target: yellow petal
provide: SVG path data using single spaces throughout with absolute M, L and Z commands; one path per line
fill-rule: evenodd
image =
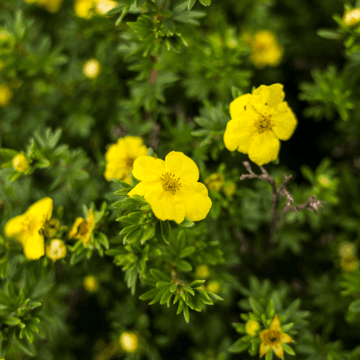
M 208 192 L 206 186 L 199 182 L 193 183 L 187 182 L 182 185 L 179 191 L 176 192 L 176 196 L 178 196 L 183 202 L 185 206 L 185 215 L 189 220 L 194 221 L 198 221 L 202 220 L 206 217 L 209 212 L 212 205 L 211 199 L 208 196 Z
M 278 357 L 283 359 L 284 355 L 284 353 L 283 348 L 281 343 L 276 343 L 278 344 L 274 344 L 272 347 L 273 350 Z
M 227 149 L 231 151 L 237 150 L 238 151 L 247 154 L 251 145 L 254 136 L 257 132 L 254 124 L 256 119 L 256 117 L 253 111 L 249 111 L 240 118 L 234 120 L 230 120 L 227 125 L 224 136 L 224 142 Z
M 11 238 L 16 238 L 20 241 L 22 229 L 22 224 L 25 217 L 24 215 L 20 215 L 11 219 L 7 222 L 4 230 L 6 237 Z
M 45 222 L 51 218 L 53 209 L 53 201 L 51 198 L 47 197 L 38 201 L 29 207 L 25 214 L 29 215 L 33 218 L 36 219 L 39 224 L 40 228 L 42 227 Z
M 132 175 L 139 180 L 144 181 L 154 181 L 158 180 L 161 175 L 165 172 L 165 162 L 160 159 L 156 159 L 150 156 L 140 156 L 134 161 Z
M 147 149 L 143 142 L 142 138 L 133 136 L 126 136 L 124 139 L 125 145 L 127 149 L 129 155 L 136 157 L 142 156 L 146 156 L 147 154 Z
M 283 140 L 288 140 L 291 136 L 296 128 L 297 122 L 296 118 L 294 114 L 286 102 L 282 102 L 278 107 L 276 111 L 272 116 L 273 124 L 272 129 L 278 139 Z
M 276 108 L 283 100 L 285 95 L 283 91 L 283 85 L 279 84 L 274 84 L 270 86 L 262 85 L 259 88 L 255 89 L 252 95 L 252 104 L 261 114 L 265 114 L 271 112 L 271 110 Z
M 280 323 L 279 319 L 277 315 L 276 314 L 270 325 L 270 329 L 273 330 L 280 330 Z
M 261 166 L 277 159 L 280 147 L 280 141 L 276 137 L 272 131 L 266 131 L 262 133 L 255 136 L 254 137 L 249 150 L 249 159 L 259 166 Z
M 35 233 L 30 237 L 23 243 L 25 256 L 28 258 L 26 259 L 33 260 L 38 259 L 42 256 L 43 256 L 45 251 L 44 248 L 44 237 L 38 233 Z
M 181 152 L 172 151 L 166 156 L 165 161 L 165 167 L 166 171 L 175 174 L 175 177 L 180 177 L 180 182 L 187 181 L 193 182 L 197 182 L 199 178 L 199 170 L 195 162 L 190 158 Z
M 146 198 L 147 195 L 153 191 L 159 191 L 161 190 L 161 186 L 160 182 L 155 181 L 153 182 L 147 182 L 143 181 L 139 183 L 128 193 L 128 196 L 133 197 L 133 195 L 137 195 L 142 196 Z
M 250 105 L 252 95 L 250 94 L 247 94 L 240 96 L 232 101 L 230 104 L 230 114 L 232 119 L 235 119 L 239 117 L 242 112 L 247 110 L 247 109 Z
M 285 333 L 281 333 L 281 342 L 284 343 L 289 343 L 293 342 L 292 338 L 287 334 Z
M 271 347 L 270 345 L 264 345 L 263 341 L 260 346 L 260 357 L 261 357 L 266 354 Z
M 77 234 L 78 232 L 79 225 L 84 221 L 84 219 L 80 217 L 77 217 L 69 233 L 69 238 L 78 238 Z

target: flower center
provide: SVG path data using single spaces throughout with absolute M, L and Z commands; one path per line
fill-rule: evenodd
M 22 230 L 23 234 L 25 234 L 29 235 L 33 233 L 37 230 L 37 221 L 29 216 L 28 216 L 23 220 L 22 225 Z
M 255 126 L 257 129 L 259 133 L 263 133 L 265 131 L 272 130 L 272 125 L 271 116 L 265 116 L 261 114 L 260 113 L 259 119 L 255 122 Z
M 88 233 L 89 227 L 88 222 L 85 220 L 83 220 L 80 224 L 78 229 L 78 233 L 81 237 L 86 235 Z
M 273 344 L 278 342 L 280 337 L 280 332 L 277 330 L 270 330 L 268 334 L 267 339 L 269 342 Z
M 174 174 L 167 172 L 163 174 L 162 174 L 160 178 L 161 184 L 163 189 L 170 192 L 174 195 L 180 188 L 181 187 L 180 178 L 175 178 L 175 174 Z
M 130 169 L 134 168 L 133 167 L 133 164 L 135 160 L 135 158 L 131 157 L 127 157 L 125 161 L 126 167 Z

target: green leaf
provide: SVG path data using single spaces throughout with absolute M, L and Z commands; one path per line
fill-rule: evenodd
M 210 6 L 211 4 L 211 0 L 199 0 L 200 3 L 204 6 Z
M 189 323 L 190 319 L 190 317 L 189 308 L 186 306 L 185 305 L 183 309 L 184 317 L 186 322 Z
M 161 230 L 161 234 L 164 241 L 168 244 L 170 244 L 171 238 L 171 226 L 169 221 L 160 221 Z
M 245 351 L 249 346 L 250 344 L 249 342 L 245 342 L 241 339 L 238 340 L 230 346 L 228 350 L 233 353 L 237 353 Z
M 295 355 L 295 352 L 288 344 L 284 343 L 282 345 L 285 352 L 290 355 Z
M 323 38 L 334 40 L 338 40 L 342 38 L 341 34 L 336 31 L 332 30 L 324 29 L 320 29 L 316 31 L 317 35 Z
M 2 322 L 7 325 L 11 326 L 15 326 L 21 323 L 21 319 L 17 318 L 18 317 L 8 316 L 7 318 L 3 319 L 3 321 Z
M 159 291 L 157 288 L 155 289 L 153 289 L 143 294 L 138 298 L 141 300 L 149 300 L 155 297 L 156 295 Z
M 349 308 L 349 309 L 351 312 L 360 313 L 360 299 L 356 300 L 350 303 Z
M 190 227 L 194 226 L 194 222 L 193 222 L 186 217 L 185 218 L 183 222 L 179 224 L 179 226 L 186 227 Z
M 184 260 L 180 260 L 176 262 L 176 266 L 178 270 L 183 271 L 191 271 L 192 269 L 192 267 L 190 263 Z
M 181 250 L 179 255 L 178 256 L 179 258 L 183 258 L 188 256 L 192 254 L 195 250 L 195 247 L 194 246 L 191 246 L 187 247 Z
M 188 11 L 190 11 L 192 9 L 196 2 L 196 0 L 189 0 L 188 3 Z
M 272 360 L 273 356 L 273 352 L 272 349 L 269 349 L 266 354 L 265 356 L 265 360 Z
M 170 290 L 170 288 L 168 288 L 161 298 L 160 303 L 161 305 L 167 302 L 168 302 L 169 305 L 169 302 L 173 294 L 172 293 Z
M 263 311 L 263 309 L 259 302 L 255 299 L 251 297 L 249 299 L 249 303 L 252 309 L 252 310 L 255 314 L 260 316 Z
M 152 276 L 156 279 L 160 281 L 167 281 L 169 280 L 169 276 L 168 276 L 162 272 L 156 269 L 151 269 L 150 272 Z
M 204 284 L 206 280 L 196 280 L 194 281 L 189 285 L 190 287 L 195 288 L 199 287 Z
M 154 237 L 155 233 L 155 224 L 151 223 L 147 223 L 144 227 L 143 229 L 143 233 L 141 239 L 141 244 L 143 244 L 147 241 Z

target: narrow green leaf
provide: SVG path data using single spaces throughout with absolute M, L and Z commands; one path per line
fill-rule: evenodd
M 238 340 L 230 346 L 228 350 L 233 353 L 237 353 L 245 351 L 249 346 L 250 344 L 249 342 L 245 342 L 241 339 Z
M 149 300 L 155 297 L 156 295 L 159 291 L 157 288 L 155 289 L 153 289 L 143 294 L 138 298 L 141 300 Z
M 189 0 L 188 3 L 188 11 L 190 11 L 192 9 L 196 2 L 196 0 Z
M 189 308 L 185 305 L 183 310 L 184 316 L 186 322 L 189 323 L 190 319 L 190 317 Z
M 161 230 L 161 234 L 164 241 L 168 244 L 170 244 L 171 238 L 171 226 L 169 221 L 160 221 Z
M 282 344 L 284 351 L 288 354 L 293 356 L 294 354 L 295 356 L 295 352 L 288 344 L 284 343 Z
M 150 272 L 152 276 L 156 279 L 160 281 L 167 281 L 169 280 L 169 276 L 160 271 L 156 269 L 150 269 Z

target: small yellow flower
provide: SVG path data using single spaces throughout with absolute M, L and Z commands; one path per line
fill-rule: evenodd
M 92 210 L 88 210 L 87 219 L 82 218 L 78 217 L 75 221 L 72 228 L 69 233 L 69 238 L 82 239 L 84 245 L 90 240 L 91 234 L 95 227 L 95 219 Z
M 264 356 L 271 348 L 278 357 L 283 359 L 284 353 L 282 343 L 288 343 L 293 342 L 292 338 L 288 334 L 281 332 L 280 322 L 277 315 L 276 315 L 272 321 L 270 327 L 270 329 L 266 329 L 260 332 L 260 337 L 262 341 L 260 348 L 260 357 Z
M 96 5 L 97 12 L 102 15 L 104 15 L 109 11 L 119 5 L 115 1 L 109 0 L 98 0 L 98 2 Z
M 344 24 L 345 24 L 350 27 L 355 25 L 359 23 L 360 21 L 360 8 L 353 8 L 355 9 L 346 10 L 344 14 L 343 19 Z
M 250 46 L 252 50 L 250 57 L 251 61 L 257 68 L 261 68 L 267 65 L 274 66 L 278 65 L 280 63 L 283 53 L 283 49 L 277 40 L 276 35 L 272 31 L 266 30 L 260 30 L 254 34 L 250 41 Z
M 259 323 L 257 321 L 253 320 L 248 320 L 245 326 L 245 331 L 246 329 L 247 334 L 254 336 L 255 336 L 258 331 L 261 327 Z
M 63 241 L 59 239 L 52 239 L 50 243 L 46 248 L 46 256 L 55 262 L 56 261 L 60 259 L 65 257 L 67 252 L 66 246 L 64 242 L 65 241 Z
M 14 157 L 12 161 L 13 168 L 17 171 L 23 173 L 27 172 L 26 171 L 29 167 L 29 162 L 22 152 L 20 153 Z
M 224 179 L 224 175 L 220 173 L 214 173 L 207 177 L 204 182 L 208 189 L 214 191 L 219 191 L 223 186 L 225 181 Z
M 205 279 L 209 278 L 210 274 L 210 271 L 207 265 L 200 265 L 196 267 L 195 273 L 195 277 L 198 279 Z
M 53 203 L 52 199 L 47 197 L 42 199 L 31 205 L 25 213 L 15 217 L 8 221 L 5 227 L 5 235 L 9 238 L 15 238 L 23 245 L 25 256 L 30 260 L 37 259 L 44 255 L 44 237 L 42 234 L 42 229 L 45 223 L 51 218 L 53 209 Z
M 128 136 L 119 139 L 116 144 L 112 144 L 107 151 L 105 156 L 106 160 L 106 169 L 104 175 L 109 182 L 111 178 L 122 180 L 127 183 L 131 185 L 131 177 L 130 173 L 133 168 L 133 164 L 136 159 L 141 156 L 145 156 L 147 153 L 147 147 L 143 144 L 143 140 L 139 137 Z
M 0 85 L 0 106 L 3 107 L 7 106 L 13 96 L 13 94 L 9 86 L 5 84 L 1 84 L 3 85 Z
M 323 175 L 322 175 L 317 178 L 318 181 L 323 187 L 328 188 L 330 186 L 331 182 L 331 181 L 327 176 Z
M 236 184 L 233 182 L 226 182 L 224 185 L 223 190 L 226 195 L 230 198 L 233 196 L 236 191 Z
M 355 255 L 347 255 L 341 259 L 341 265 L 344 270 L 348 272 L 353 272 L 358 269 L 359 265 L 359 263 Z
M 89 19 L 92 18 L 95 13 L 95 8 L 97 1 L 98 0 L 75 0 L 74 8 L 77 16 L 85 19 Z
M 84 65 L 82 70 L 84 75 L 88 78 L 93 79 L 97 77 L 99 75 L 101 68 L 99 61 L 96 59 L 89 59 Z
M 205 185 L 198 182 L 199 176 L 199 169 L 194 161 L 181 152 L 172 151 L 166 156 L 165 161 L 148 156 L 141 156 L 135 160 L 133 168 L 133 174 L 140 182 L 129 192 L 129 196 L 137 195 L 144 196 L 145 200 L 149 203 L 156 217 L 161 220 L 173 220 L 180 224 L 186 217 L 192 221 L 198 221 L 204 219 L 210 210 L 212 203 L 208 195 L 208 191 Z
M 220 283 L 218 281 L 212 280 L 211 282 L 210 280 L 206 287 L 207 291 L 209 291 L 216 294 L 220 291 Z
M 224 140 L 226 148 L 231 151 L 238 151 L 249 155 L 250 160 L 260 166 L 277 159 L 280 147 L 280 140 L 288 140 L 291 136 L 296 128 L 297 122 L 296 118 L 286 101 L 283 101 L 285 95 L 281 84 L 274 84 L 269 86 L 263 85 L 254 90 L 253 94 L 245 94 L 235 99 L 230 105 L 231 120 L 227 124 L 224 136 Z
M 49 12 L 54 13 L 58 12 L 62 4 L 63 0 L 37 0 L 38 5 L 42 7 Z
M 351 255 L 355 255 L 356 253 L 356 249 L 355 245 L 349 242 L 345 241 L 341 243 L 339 247 L 339 254 L 341 257 L 345 257 Z
M 89 275 L 84 278 L 84 282 L 83 282 L 85 289 L 89 292 L 97 292 L 99 288 L 99 283 L 95 276 Z
M 125 352 L 133 353 L 137 350 L 138 346 L 138 339 L 139 341 L 137 334 L 136 334 L 132 332 L 123 332 L 120 336 L 119 341 L 121 346 L 123 350 L 127 351 Z

